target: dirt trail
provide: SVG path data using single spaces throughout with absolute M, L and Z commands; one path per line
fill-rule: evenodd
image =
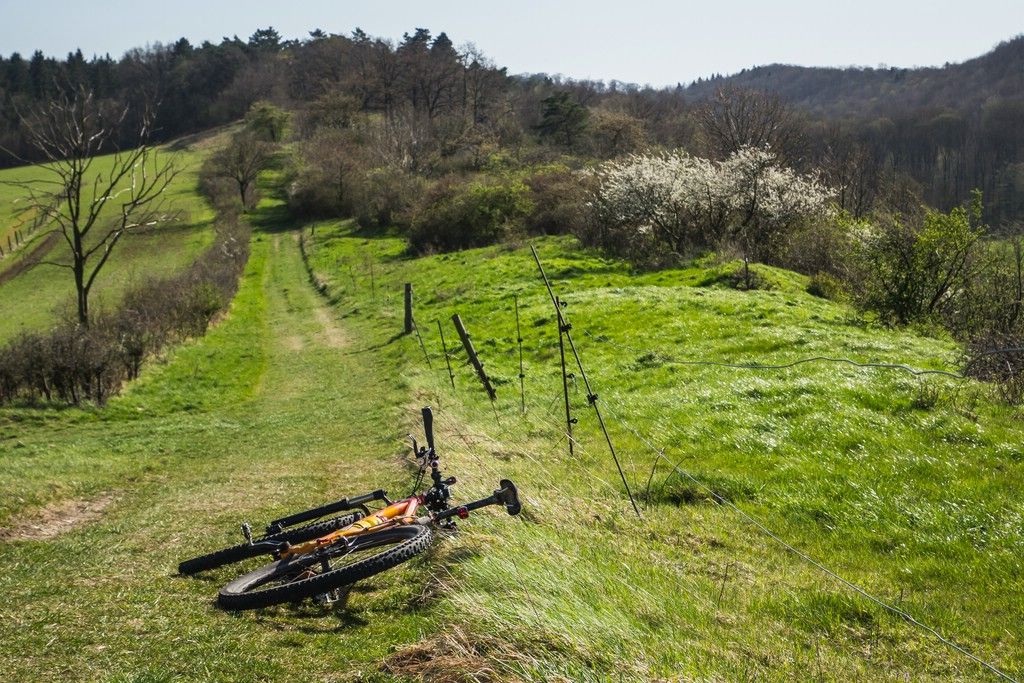
M 30 252 L 22 256 L 16 252 L 13 256 L 7 257 L 18 259 L 5 269 L 0 272 L 0 285 L 2 285 L 38 264 L 46 254 L 50 251 L 60 238 L 59 233 L 51 233 L 34 246 Z
M 0 527 L 0 541 L 48 540 L 98 519 L 115 498 L 111 493 L 91 500 L 64 500 L 30 512 L 14 520 L 10 527 Z

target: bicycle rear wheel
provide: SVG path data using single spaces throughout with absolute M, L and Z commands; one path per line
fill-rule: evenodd
M 222 588 L 219 594 L 219 604 L 225 608 L 235 610 L 254 609 L 287 602 L 295 602 L 331 591 L 384 571 L 410 559 L 427 548 L 434 538 L 429 527 L 418 524 L 407 524 L 353 538 L 348 548 L 340 542 L 317 552 L 278 561 L 243 575 Z
M 178 570 L 181 575 L 189 575 L 242 561 L 248 558 L 272 554 L 272 549 L 243 543 L 183 561 L 179 565 Z M 362 518 L 364 514 L 360 512 L 319 521 L 258 539 L 260 541 L 286 542 L 294 544 L 314 539 L 345 527 Z

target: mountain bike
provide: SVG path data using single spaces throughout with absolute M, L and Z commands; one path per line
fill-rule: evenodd
M 267 526 L 265 535 L 254 541 L 249 524 L 242 524 L 245 543 L 182 562 L 178 570 L 186 575 L 265 554 L 273 557 L 274 561 L 235 579 L 220 590 L 218 600 L 222 607 L 235 610 L 253 609 L 311 598 L 325 605 L 338 599 L 339 589 L 394 567 L 422 552 L 433 542 L 435 528 L 455 528 L 455 518 L 466 519 L 472 511 L 491 505 L 502 505 L 510 515 L 517 515 L 521 509 L 517 488 L 510 480 L 503 478 L 490 496 L 455 507 L 450 505 L 451 490 L 457 479 L 442 474 L 434 443 L 432 410 L 427 406 L 422 413 L 427 446 L 419 446 L 413 438 L 412 449 L 419 464 L 417 479 L 409 496 L 399 501 L 391 501 L 384 490 L 344 499 L 273 521 Z M 341 512 L 353 510 L 351 514 L 311 523 L 286 531 L 290 527 Z M 416 493 L 428 469 L 431 477 L 431 486 L 421 493 Z M 367 505 L 383 502 L 384 508 L 372 512 Z

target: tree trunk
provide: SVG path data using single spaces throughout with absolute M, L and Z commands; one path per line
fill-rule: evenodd
M 87 328 L 89 323 L 88 314 L 88 288 L 85 282 L 85 263 L 76 255 L 74 255 L 75 262 L 73 267 L 76 291 L 76 296 L 78 319 L 80 325 Z

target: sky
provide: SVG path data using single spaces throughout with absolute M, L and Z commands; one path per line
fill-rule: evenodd
M 194 43 L 235 35 L 245 39 L 258 28 L 272 26 L 287 38 L 303 38 L 314 28 L 345 35 L 358 26 L 371 35 L 396 39 L 418 27 L 446 32 L 457 46 L 470 41 L 512 73 L 535 72 L 663 86 L 720 73 L 728 74 L 760 64 L 783 63 L 816 66 L 928 66 L 961 61 L 987 52 L 999 42 L 1024 32 L 1024 0 L 937 0 L 933 2 L 902 2 L 898 0 L 786 0 L 734 1 L 606 0 L 546 2 L 535 0 L 291 0 L 172 0 L 168 1 L 110 0 L 98 2 L 42 0 L 0 0 L 0 54 L 42 52 L 61 57 L 79 47 L 88 58 L 95 54 L 119 57 L 125 50 L 159 42 L 170 43 L 183 35 Z

